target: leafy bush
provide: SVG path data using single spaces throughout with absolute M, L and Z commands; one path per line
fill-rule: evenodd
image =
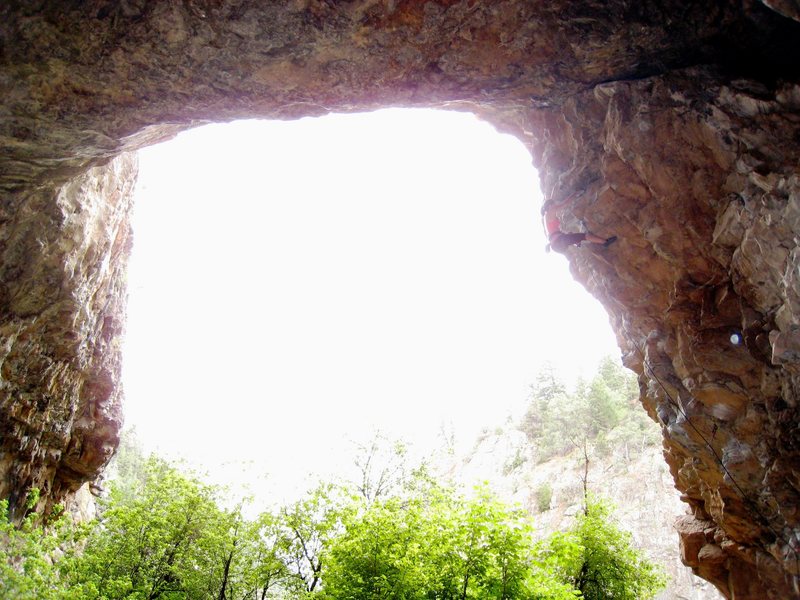
M 552 497 L 552 488 L 549 482 L 545 482 L 536 489 L 536 505 L 539 513 L 544 512 L 550 509 Z
M 73 553 L 85 532 L 84 528 L 75 526 L 56 509 L 52 517 L 46 521 L 34 512 L 30 512 L 18 527 L 9 521 L 9 507 L 7 499 L 0 502 L 0 599 L 21 599 L 63 600 L 83 597 L 80 589 L 73 590 L 65 585 L 59 585 L 72 565 Z M 32 509 L 38 498 L 38 490 L 31 490 L 26 507 Z

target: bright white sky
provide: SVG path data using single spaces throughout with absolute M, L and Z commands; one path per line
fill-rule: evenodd
M 465 113 L 394 109 L 366 114 L 333 116 L 289 122 L 245 121 L 201 128 L 142 151 L 134 221 L 135 243 L 130 265 L 128 323 L 124 356 L 125 414 L 147 449 L 205 465 L 217 479 L 252 479 L 255 473 L 269 473 L 268 482 L 276 496 L 289 495 L 308 472 L 325 476 L 351 463 L 352 440 L 367 441 L 375 430 L 407 440 L 423 452 L 437 445 L 443 424 L 468 446 L 483 426 L 491 428 L 523 410 L 536 371 L 548 360 L 568 378 L 592 374 L 601 356 L 619 354 L 603 308 L 571 278 L 565 257 L 545 253 L 539 215 L 541 201 L 537 175 L 522 143 Z M 243 471 L 237 461 L 252 461 L 251 471 Z

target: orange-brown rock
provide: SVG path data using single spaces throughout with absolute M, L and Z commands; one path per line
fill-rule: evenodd
M 119 425 L 119 341 L 124 319 L 124 274 L 129 238 L 128 211 L 135 166 L 124 153 L 196 125 L 245 117 L 286 118 L 391 106 L 428 106 L 473 111 L 524 140 L 541 172 L 545 197 L 560 199 L 579 191 L 563 212 L 565 227 L 578 227 L 581 219 L 598 234 L 620 236 L 608 250 L 570 249 L 569 258 L 575 277 L 606 305 L 628 365 L 639 373 L 644 407 L 663 427 L 665 457 L 692 513 L 679 524 L 686 562 L 731 598 L 798 598 L 800 455 L 797 400 L 800 383 L 800 281 L 797 238 L 800 227 L 800 12 L 792 0 L 655 1 L 399 0 L 229 0 L 37 2 L 11 0 L 0 7 L 0 349 L 0 495 L 10 495 L 16 508 L 29 486 L 41 486 L 46 501 L 55 501 L 96 477 L 115 447 Z
M 798 148 L 788 143 L 783 134 L 796 128 L 800 87 L 784 82 L 770 91 L 752 81 L 728 80 L 705 69 L 693 68 L 639 81 L 608 83 L 574 97 L 530 127 L 568 133 L 561 145 L 572 149 L 572 164 L 551 183 L 545 182 L 545 192 L 553 196 L 583 189 L 571 212 L 599 234 L 619 234 L 620 242 L 600 254 L 579 250 L 571 253 L 573 272 L 607 306 L 629 365 L 641 374 L 642 400 L 663 426 L 665 454 L 678 486 L 701 522 L 714 522 L 714 531 L 705 533 L 711 546 L 704 552 L 688 539 L 695 535 L 685 520 L 680 527 L 686 561 L 728 595 L 739 598 L 794 597 L 797 566 L 798 421 L 796 359 L 791 348 L 797 326 L 797 238 L 800 222 Z M 603 115 L 578 134 L 563 122 L 585 114 Z M 703 81 L 708 100 L 700 106 L 687 93 L 690 81 Z M 544 174 L 553 172 L 543 157 Z

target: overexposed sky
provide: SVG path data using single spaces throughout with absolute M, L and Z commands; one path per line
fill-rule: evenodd
M 238 461 L 251 461 L 253 472 L 269 472 L 268 483 L 279 497 L 311 471 L 324 476 L 350 462 L 351 440 L 365 440 L 376 430 L 407 440 L 423 451 L 434 446 L 443 425 L 468 446 L 482 427 L 493 427 L 521 411 L 538 368 L 548 360 L 567 377 L 592 373 L 602 355 L 619 353 L 601 305 L 572 280 L 564 256 L 545 253 L 539 215 L 541 201 L 537 175 L 521 142 L 464 113 L 393 109 L 366 114 L 340 115 L 289 122 L 245 121 L 199 128 L 141 152 L 134 222 L 134 247 L 129 270 L 128 325 L 124 355 L 125 415 L 147 448 L 169 456 L 183 456 L 225 477 L 241 472 Z

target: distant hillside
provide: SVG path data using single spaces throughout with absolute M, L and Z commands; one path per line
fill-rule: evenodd
M 570 391 L 547 370 L 543 371 L 532 390 L 528 413 L 520 423 L 507 422 L 504 426 L 485 431 L 467 456 L 451 457 L 441 463 L 452 478 L 468 486 L 488 479 L 497 493 L 524 506 L 534 515 L 538 535 L 543 537 L 552 532 L 568 528 L 582 505 L 585 484 L 589 492 L 611 499 L 616 506 L 615 514 L 621 527 L 631 532 L 635 542 L 651 558 L 664 566 L 672 581 L 658 599 L 715 600 L 723 598 L 712 585 L 697 577 L 680 562 L 678 537 L 672 526 L 675 519 L 686 512 L 662 456 L 659 430 L 639 405 L 635 379 L 617 363 L 608 359 L 601 364 L 597 375 L 592 381 L 579 384 L 576 390 Z

